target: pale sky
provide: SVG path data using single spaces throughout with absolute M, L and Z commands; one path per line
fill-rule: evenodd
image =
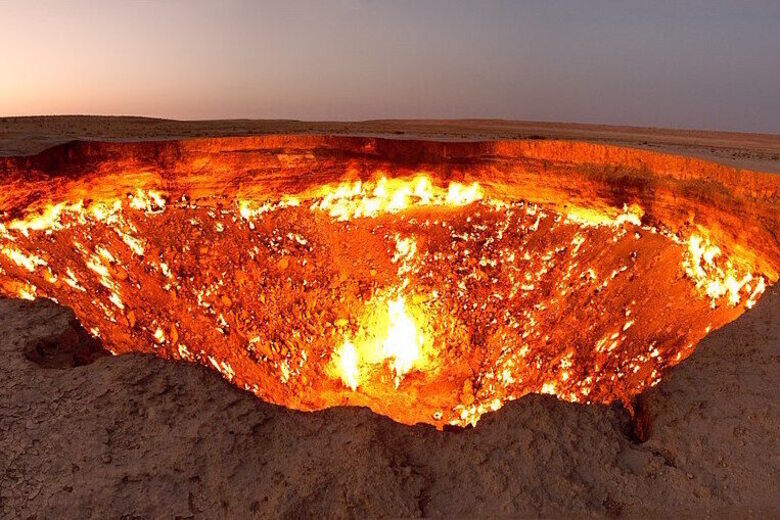
M 344 0 L 190 1 L 153 2 L 0 0 L 0 116 L 43 114 L 126 114 L 188 119 L 235 118 L 285 118 L 315 120 L 358 120 L 378 118 L 491 118 L 602 123 L 780 133 L 780 1 L 609 0 L 573 1 Z

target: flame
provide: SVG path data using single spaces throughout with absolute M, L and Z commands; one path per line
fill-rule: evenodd
M 472 183 L 469 187 L 456 182 L 451 182 L 448 187 L 446 199 L 446 204 L 453 206 L 464 206 L 476 201 L 482 199 L 482 192 L 478 183 Z
M 372 218 L 384 214 L 394 214 L 412 207 L 439 206 L 462 207 L 482 199 L 483 195 L 480 185 L 476 182 L 468 186 L 455 182 L 449 183 L 446 190 L 433 185 L 431 179 L 424 175 L 419 175 L 412 180 L 400 179 L 389 179 L 383 175 L 376 181 L 360 181 L 343 183 L 336 185 L 327 185 L 316 191 L 315 195 L 322 198 L 310 206 L 313 211 L 324 211 L 338 221 L 345 221 L 357 218 Z
M 708 237 L 696 234 L 692 234 L 688 239 L 686 255 L 683 261 L 683 267 L 686 273 L 695 283 L 696 287 L 704 292 L 711 300 L 711 304 L 713 308 L 717 305 L 717 301 L 724 296 L 728 297 L 728 304 L 733 307 L 739 305 L 743 298 L 743 292 L 747 297 L 748 308 L 752 307 L 756 300 L 764 290 L 765 282 L 762 276 L 758 276 L 753 290 L 750 285 L 754 280 L 754 275 L 746 268 L 739 268 L 734 263 L 741 263 L 737 256 L 724 257 L 721 247 L 712 243 Z
M 277 202 L 268 202 L 259 203 L 249 200 L 242 200 L 238 201 L 239 213 L 242 219 L 249 221 L 256 219 L 266 213 L 289 207 L 296 207 L 300 205 L 298 198 L 288 196 Z
M 401 377 L 414 367 L 420 357 L 420 350 L 422 346 L 423 339 L 419 333 L 413 320 L 406 310 L 403 296 L 399 296 L 388 303 L 389 322 L 386 337 L 382 344 L 384 357 L 393 359 L 392 367 L 396 375 L 396 387 Z
M 164 211 L 166 202 L 162 194 L 154 190 L 144 190 L 139 187 L 131 198 L 130 203 L 131 208 L 138 210 L 147 212 L 149 214 L 156 214 Z
M 425 370 L 429 364 L 422 353 L 427 340 L 420 330 L 414 318 L 407 308 L 405 298 L 399 295 L 386 301 L 386 305 L 375 303 L 374 308 L 365 321 L 369 324 L 354 338 L 345 340 L 332 354 L 329 372 L 334 379 L 339 379 L 350 389 L 355 390 L 369 377 L 371 371 L 388 363 L 393 375 L 396 389 L 406 374 L 413 370 Z
M 332 358 L 332 362 L 336 376 L 340 378 L 344 384 L 353 391 L 357 389 L 359 377 L 358 363 L 359 363 L 357 352 L 352 342 L 346 339 L 343 344 L 335 351 Z
M 13 246 L 4 246 L 0 251 L 18 266 L 23 268 L 29 272 L 34 272 L 38 266 L 44 266 L 48 265 L 46 261 L 34 254 L 26 254 Z
M 642 225 L 641 220 L 644 214 L 642 207 L 637 204 L 623 206 L 622 210 L 618 212 L 615 208 L 601 209 L 596 209 L 576 207 L 569 208 L 566 216 L 569 221 L 577 223 L 584 226 L 593 227 L 605 226 L 618 227 L 628 224 L 632 224 L 638 227 Z

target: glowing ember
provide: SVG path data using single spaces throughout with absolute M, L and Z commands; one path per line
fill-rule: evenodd
M 466 424 L 514 399 L 535 391 L 582 403 L 628 400 L 660 379 L 665 370 L 688 356 L 699 339 L 753 305 L 777 274 L 759 267 L 757 252 L 719 240 L 710 229 L 699 227 L 683 233 L 648 223 L 645 209 L 637 201 L 615 207 L 533 202 L 486 175 L 486 183 L 445 181 L 422 171 L 399 177 L 382 169 L 361 177 L 348 169 L 342 176 L 269 195 L 261 192 L 226 193 L 209 177 L 199 189 L 167 190 L 151 175 L 105 177 L 56 195 L 33 211 L 0 212 L 0 293 L 30 299 L 47 296 L 73 308 L 82 323 L 116 353 L 139 351 L 201 363 L 266 400 L 305 410 L 345 404 L 365 405 L 405 423 Z

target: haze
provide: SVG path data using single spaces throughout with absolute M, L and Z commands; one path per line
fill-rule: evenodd
M 317 120 L 358 120 L 380 118 L 491 118 L 599 123 L 780 133 L 780 2 L 686 1 L 668 2 L 572 1 L 506 2 L 486 1 L 304 1 L 143 3 L 79 1 L 63 2 L 0 2 L 0 115 L 65 114 L 125 114 L 187 119 L 240 118 L 275 118 Z

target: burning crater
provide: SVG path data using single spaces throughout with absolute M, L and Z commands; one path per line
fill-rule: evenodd
M 201 363 L 266 401 L 305 411 L 343 405 L 367 406 L 402 423 L 473 424 L 486 412 L 529 393 L 539 392 L 582 403 L 632 402 L 632 398 L 660 380 L 667 369 L 687 357 L 702 337 L 745 312 L 778 277 L 778 180 L 770 175 L 739 171 L 697 160 L 592 144 L 552 142 L 442 143 L 355 138 L 273 136 L 253 138 L 134 143 L 73 143 L 32 157 L 0 159 L 0 294 L 13 297 L 50 298 L 73 309 L 84 326 L 115 354 L 137 352 Z

